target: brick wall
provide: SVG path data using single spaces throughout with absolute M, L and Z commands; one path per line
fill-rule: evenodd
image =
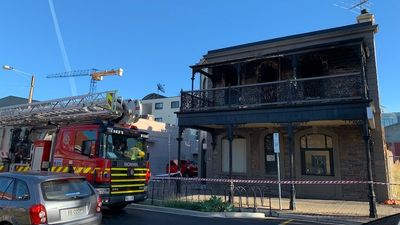
M 351 125 L 345 126 L 317 127 L 297 127 L 295 130 L 295 135 L 306 130 L 308 132 L 323 133 L 327 132 L 336 136 L 336 146 L 334 150 L 339 152 L 334 157 L 335 167 L 339 167 L 335 171 L 336 177 L 321 177 L 322 180 L 367 180 L 367 168 L 364 141 L 362 131 L 359 126 Z M 266 133 L 271 132 L 271 129 L 264 129 L 242 129 L 235 131 L 239 133 L 247 133 L 249 145 L 247 159 L 248 171 L 246 175 L 233 175 L 237 178 L 252 179 L 262 179 L 275 180 L 277 176 L 269 176 L 265 174 L 265 163 L 263 146 L 260 145 L 261 139 Z M 327 192 L 315 196 L 318 198 L 356 200 L 366 201 L 368 196 L 367 187 L 364 183 L 359 185 L 323 185 Z M 226 133 L 219 133 L 219 137 L 215 151 L 208 151 L 209 157 L 207 175 L 214 178 L 228 177 L 228 175 L 221 172 L 221 164 L 220 139 Z M 280 128 L 279 132 L 283 133 L 281 143 L 281 167 L 282 179 L 289 180 L 289 155 L 286 144 L 287 136 L 284 129 Z M 299 161 L 300 152 L 297 145 L 295 152 L 296 163 L 295 165 L 297 175 L 302 168 Z M 311 196 L 303 191 L 311 187 L 309 186 L 302 188 L 298 186 L 298 196 Z M 284 184 L 285 193 L 287 193 L 289 186 Z M 377 188 L 376 196 L 381 196 Z M 313 186 L 313 188 L 321 188 L 321 186 Z M 297 137 L 294 142 L 299 142 Z M 275 190 L 272 185 L 271 190 Z M 272 195 L 276 192 L 271 191 Z M 313 176 L 311 179 L 316 180 Z
M 335 133 L 339 134 L 339 141 L 341 180 L 367 180 L 367 168 L 365 148 L 363 137 L 362 133 L 361 128 L 355 126 L 353 127 L 347 127 L 343 126 L 335 129 Z M 367 185 L 342 185 L 342 193 L 344 199 L 359 200 L 367 200 L 368 193 L 367 192 Z

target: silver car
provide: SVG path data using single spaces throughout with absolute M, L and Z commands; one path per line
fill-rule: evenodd
M 86 181 L 84 177 L 71 174 L 62 173 L 40 172 L 12 173 L 0 173 L 0 225 L 44 224 L 71 225 L 79 224 L 96 225 L 101 223 L 102 216 L 101 211 L 101 200 L 92 186 Z

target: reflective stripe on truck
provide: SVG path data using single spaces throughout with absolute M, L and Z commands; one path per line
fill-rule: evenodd
M 126 168 L 122 167 L 111 167 L 111 194 L 114 195 L 125 194 L 140 193 L 144 193 L 145 191 L 146 174 L 147 168 L 134 168 L 130 167 Z

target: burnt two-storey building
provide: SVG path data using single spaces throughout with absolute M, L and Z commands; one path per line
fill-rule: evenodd
M 287 180 L 373 181 L 388 182 L 385 152 L 383 146 L 375 53 L 374 36 L 378 29 L 369 15 L 362 15 L 357 24 L 252 43 L 210 51 L 196 64 L 192 66 L 192 90 L 181 92 L 181 108 L 178 114 L 178 123 L 181 129 L 192 128 L 201 130 L 200 140 L 201 176 L 213 178 L 230 178 L 275 180 L 277 176 L 277 160 L 273 146 L 273 133 L 280 133 L 280 164 L 282 179 Z M 386 185 L 338 185 L 293 185 L 287 188 L 290 194 L 301 197 L 331 199 L 366 200 L 374 187 L 378 200 L 388 199 L 389 189 Z M 200 90 L 193 90 L 194 83 L 200 79 Z

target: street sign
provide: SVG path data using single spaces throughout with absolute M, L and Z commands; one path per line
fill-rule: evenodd
M 279 139 L 279 133 L 273 133 L 273 139 L 274 151 L 275 153 L 279 153 L 280 152 Z
M 281 185 L 280 180 L 281 182 L 280 167 L 280 152 L 279 137 L 279 133 L 273 133 L 273 140 L 274 152 L 276 153 L 277 163 L 277 167 L 278 185 L 278 189 L 279 203 L 279 207 L 280 211 L 282 209 L 281 192 Z

